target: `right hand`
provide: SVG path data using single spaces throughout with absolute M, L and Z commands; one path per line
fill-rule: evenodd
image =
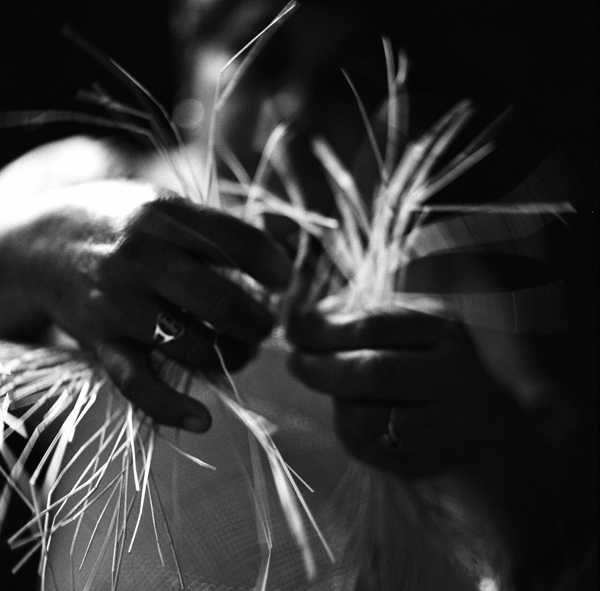
M 201 432 L 210 427 L 210 416 L 201 403 L 173 391 L 156 377 L 149 354 L 155 348 L 181 363 L 208 371 L 221 369 L 215 346 L 221 350 L 229 370 L 239 368 L 252 356 L 259 342 L 270 333 L 274 319 L 265 305 L 217 269 L 240 270 L 269 289 L 282 290 L 291 277 L 291 264 L 281 248 L 263 232 L 225 213 L 187 201 L 173 193 L 129 181 L 102 181 L 76 185 L 39 196 L 40 202 L 58 204 L 11 230 L 10 242 L 23 290 L 53 321 L 94 352 L 123 394 L 158 422 Z M 158 344 L 153 336 L 159 314 L 172 324 L 168 331 L 182 334 L 168 343 Z

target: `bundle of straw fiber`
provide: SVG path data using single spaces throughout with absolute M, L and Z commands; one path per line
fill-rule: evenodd
M 150 474 L 147 504 L 131 553 L 126 546 L 115 560 L 115 536 L 119 533 L 112 528 L 113 502 L 104 510 L 110 489 L 70 525 L 55 531 L 48 556 L 47 588 L 106 589 L 114 585 L 121 589 L 180 589 L 179 575 L 186 589 L 221 588 L 256 589 L 256 578 L 265 560 L 267 543 L 272 543 L 266 589 L 322 590 L 391 589 L 392 574 L 412 589 L 471 589 L 468 581 L 425 527 L 416 498 L 419 491 L 352 459 L 336 439 L 330 405 L 324 397 L 318 397 L 287 375 L 283 351 L 266 348 L 257 361 L 235 379 L 252 409 L 279 427 L 273 437 L 283 457 L 315 491 L 303 494 L 336 559 L 332 564 L 324 551 L 315 551 L 316 575 L 308 580 L 294 540 L 279 505 L 277 490 L 268 477 L 258 489 L 252 483 L 254 450 L 248 445 L 247 429 L 233 418 L 200 380 L 191 386 L 215 416 L 212 429 L 202 437 L 161 429 L 156 437 Z M 57 500 L 69 494 L 90 461 L 94 461 L 101 435 L 84 450 L 87 439 L 104 426 L 106 414 L 126 409 L 124 404 L 105 390 L 79 425 L 65 455 L 72 464 L 55 488 Z M 269 539 L 256 526 L 257 503 L 268 506 Z M 107 472 L 95 495 L 120 473 L 121 463 L 117 461 Z M 32 350 L 15 346 L 3 359 L 35 356 Z M 376 558 L 373 542 L 384 537 L 387 550 Z M 138 514 L 135 500 L 127 530 L 130 537 Z M 216 467 L 215 471 L 194 466 L 194 458 L 199 458 Z M 377 575 L 365 580 L 367 566 L 376 567 Z M 134 495 L 135 485 L 130 471 L 128 495 Z M 311 544 L 319 544 L 315 534 L 310 534 Z M 57 518 L 68 513 L 64 508 Z
M 561 287 L 554 284 L 503 293 L 437 295 L 433 298 L 406 292 L 405 275 L 408 264 L 422 257 L 465 249 L 499 245 L 508 252 L 538 258 L 545 256 L 536 247 L 537 243 L 523 244 L 518 241 L 532 236 L 550 221 L 574 211 L 566 190 L 543 187 L 546 199 L 531 201 L 531 196 L 541 193 L 534 185 L 540 171 L 536 170 L 500 202 L 438 204 L 431 198 L 493 151 L 493 133 L 502 122 L 504 114 L 459 150 L 453 149 L 457 139 L 473 116 L 474 108 L 467 100 L 459 102 L 418 139 L 408 142 L 408 93 L 406 89 L 407 60 L 402 52 L 395 61 L 390 42 L 384 39 L 389 98 L 381 115 L 387 124 L 384 140 L 378 137 L 357 91 L 349 77 L 344 73 L 354 94 L 378 171 L 369 195 L 361 195 L 355 178 L 340 160 L 324 138 L 315 138 L 312 149 L 327 173 L 339 214 L 339 229 L 325 233 L 322 241 L 328 255 L 327 260 L 343 278 L 341 284 L 332 287 L 327 306 L 349 312 L 391 308 L 399 306 L 457 318 L 468 324 L 518 332 L 533 330 L 556 330 L 564 319 L 553 313 L 548 307 L 556 304 Z M 551 157 L 540 165 L 545 177 L 557 162 Z
M 431 198 L 493 151 L 493 133 L 503 116 L 452 155 L 460 133 L 464 131 L 475 110 L 468 101 L 460 101 L 418 139 L 408 142 L 408 94 L 406 88 L 407 61 L 402 53 L 395 61 L 390 42 L 384 39 L 389 96 L 382 114 L 387 126 L 383 139 L 379 137 L 350 78 L 344 72 L 362 118 L 377 172 L 369 195 L 361 194 L 358 182 L 323 137 L 314 139 L 313 151 L 327 173 L 339 216 L 339 228 L 324 232 L 321 239 L 326 255 L 320 265 L 329 295 L 321 301 L 325 283 L 316 281 L 305 305 L 319 305 L 322 311 L 367 313 L 408 309 L 456 320 L 476 331 L 490 329 L 512 334 L 555 332 L 564 327 L 562 284 L 553 282 L 525 289 L 475 293 L 411 293 L 406 290 L 406 270 L 411 262 L 430 255 L 482 248 L 543 259 L 544 253 L 535 239 L 527 241 L 546 224 L 574 210 L 559 182 L 553 190 L 536 191 L 535 180 L 541 170 L 536 170 L 500 203 L 438 204 Z M 358 566 L 357 589 L 448 589 L 455 588 L 496 590 L 511 588 L 510 559 L 488 515 L 473 510 L 473 502 L 460 480 L 432 479 L 414 487 L 375 472 L 364 472 L 355 484 L 363 489 L 357 523 L 351 537 Z M 464 575 L 462 580 L 455 572 L 444 582 L 429 580 L 419 571 L 420 561 L 404 544 L 423 543 L 423 555 L 428 555 L 433 573 L 445 571 L 421 537 L 426 530 Z M 556 162 L 551 158 L 540 165 L 546 175 Z M 535 194 L 543 193 L 545 200 L 528 201 Z M 422 535 L 413 532 L 416 521 Z M 332 281 L 331 266 L 337 273 Z

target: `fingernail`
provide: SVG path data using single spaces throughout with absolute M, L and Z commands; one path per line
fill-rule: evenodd
M 211 423 L 210 415 L 207 413 L 206 417 L 193 416 L 189 416 L 184 418 L 182 424 L 183 428 L 190 431 L 198 433 L 202 433 L 207 431 L 210 427 Z

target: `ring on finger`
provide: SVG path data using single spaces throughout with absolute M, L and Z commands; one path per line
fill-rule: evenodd
M 164 345 L 179 339 L 184 334 L 185 330 L 183 323 L 179 321 L 172 316 L 164 312 L 159 312 L 156 317 L 153 336 L 154 343 L 160 345 Z
M 396 407 L 391 407 L 388 419 L 386 432 L 381 435 L 381 441 L 385 447 L 395 450 L 399 450 L 402 446 L 401 438 L 399 437 L 395 427 L 396 419 Z

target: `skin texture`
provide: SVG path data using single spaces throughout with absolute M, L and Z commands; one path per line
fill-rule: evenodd
M 191 203 L 172 192 L 144 184 L 122 180 L 96 180 L 104 171 L 93 168 L 88 177 L 73 184 L 61 177 L 52 189 L 22 194 L 16 206 L 7 208 L 9 213 L 0 227 L 0 273 L 9 280 L 4 281 L 0 298 L 15 313 L 1 330 L 5 335 L 26 332 L 31 322 L 53 321 L 86 348 L 94 352 L 123 394 L 159 422 L 201 432 L 210 427 L 210 416 L 202 405 L 187 397 L 180 397 L 158 379 L 149 356 L 155 348 L 185 365 L 211 372 L 221 367 L 214 345 L 219 347 L 230 370 L 238 369 L 252 357 L 258 345 L 269 333 L 275 321 L 267 306 L 232 276 L 232 272 L 243 273 L 271 292 L 285 288 L 291 276 L 291 266 L 282 249 L 264 233 L 225 213 Z M 13 184 L 40 170 L 54 154 L 52 145 L 41 151 L 45 164 L 30 155 L 4 172 Z M 169 343 L 154 345 L 154 329 L 157 317 L 162 312 L 184 329 L 182 335 Z M 65 144 L 55 143 L 57 163 L 64 161 Z
M 407 310 L 398 310 L 392 313 L 321 314 L 318 309 L 290 319 L 287 335 L 297 348 L 288 361 L 290 370 L 311 388 L 334 398 L 339 436 L 351 452 L 368 462 L 405 473 L 428 473 L 464 456 L 473 445 L 484 446 L 499 440 L 503 428 L 516 414 L 516 405 L 484 363 L 464 328 L 458 324 L 433 316 Z M 384 435 L 390 430 L 398 436 L 395 442 L 388 441 Z
M 316 391 L 332 397 L 337 411 L 339 435 L 352 452 L 369 461 L 402 473 L 429 473 L 464 460 L 486 448 L 511 446 L 512 435 L 534 428 L 539 416 L 548 414 L 560 424 L 560 413 L 569 413 L 585 401 L 583 392 L 575 391 L 577 349 L 568 350 L 566 333 L 529 333 L 495 329 L 475 324 L 434 305 L 426 312 L 403 309 L 342 313 L 333 305 L 334 297 L 325 298 L 315 307 L 306 307 L 300 294 L 287 323 L 287 335 L 294 347 L 289 359 L 290 370 L 301 380 Z M 499 256 L 476 250 L 425 257 L 412 263 L 407 269 L 407 292 L 423 293 L 442 294 L 500 293 L 549 281 L 552 276 L 545 265 L 517 255 Z M 398 436 L 393 447 L 382 436 L 390 430 Z M 556 303 L 555 314 L 566 314 Z

